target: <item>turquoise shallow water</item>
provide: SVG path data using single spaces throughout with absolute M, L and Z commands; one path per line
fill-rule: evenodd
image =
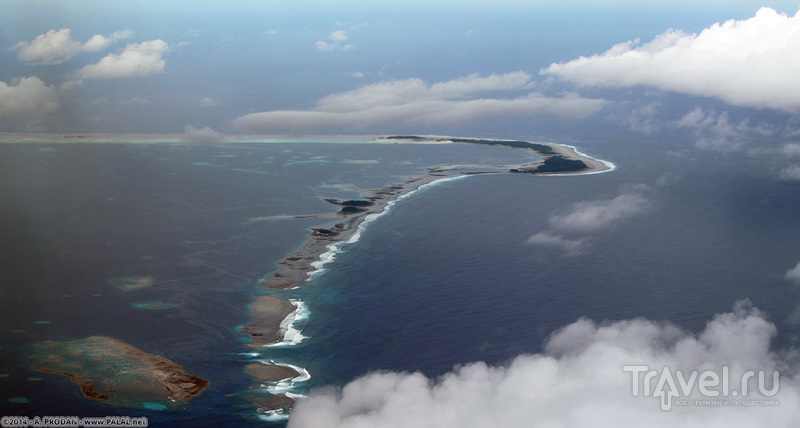
M 336 211 L 319 197 L 356 197 L 351 187 L 380 187 L 439 163 L 512 163 L 520 154 L 515 150 L 467 146 L 311 144 L 251 144 L 217 145 L 146 144 L 0 145 L 0 192 L 3 242 L 17 243 L 1 250 L 0 332 L 3 414 L 104 416 L 111 415 L 149 416 L 154 423 L 196 427 L 198 421 L 239 425 L 257 420 L 244 392 L 252 384 L 241 369 L 255 360 L 270 359 L 307 368 L 311 380 L 294 386 L 299 394 L 319 385 L 339 385 L 373 370 L 419 371 L 437 377 L 456 365 L 474 361 L 502 364 L 521 354 L 539 352 L 550 333 L 584 315 L 599 321 L 642 317 L 672 321 L 691 331 L 700 331 L 713 314 L 729 311 L 735 302 L 747 297 L 779 326 L 776 348 L 794 347 L 797 329 L 789 320 L 800 295 L 782 276 L 800 260 L 800 196 L 794 184 L 774 179 L 763 159 L 695 153 L 691 158 L 667 155 L 657 147 L 578 146 L 586 152 L 618 164 L 614 173 L 567 177 L 508 175 L 477 176 L 441 183 L 397 202 L 387 214 L 370 223 L 357 242 L 349 244 L 304 287 L 280 294 L 303 301 L 307 309 L 300 344 L 254 353 L 237 329 L 249 319 L 247 304 L 259 290 L 255 283 L 305 240 L 309 227 L 322 223 L 314 219 L 249 222 L 252 217 Z M 113 408 L 84 399 L 66 378 L 32 372 L 27 367 L 31 344 L 43 340 L 73 340 L 91 335 L 107 335 L 169 358 L 212 383 L 206 391 L 177 410 L 164 412 Z M 594 230 L 563 233 L 580 244 L 579 252 L 528 243 L 530 236 L 554 232 L 554 220 L 591 201 L 611 201 L 623 194 L 641 198 L 640 211 Z M 131 277 L 154 277 L 152 286 L 127 291 L 110 286 Z M 163 310 L 136 309 L 143 302 L 162 302 Z
M 244 365 L 266 356 L 253 356 L 238 328 L 249 320 L 247 306 L 254 294 L 263 293 L 255 284 L 274 268 L 274 264 L 303 243 L 310 227 L 326 220 L 302 220 L 249 222 L 250 218 L 286 214 L 310 214 L 336 211 L 320 197 L 355 197 L 354 187 L 381 187 L 439 164 L 481 163 L 490 164 L 533 160 L 533 154 L 506 149 L 466 146 L 432 146 L 393 144 L 244 144 L 216 145 L 150 144 L 0 144 L 0 217 L 4 244 L 0 250 L 0 337 L 3 391 L 2 414 L 106 416 L 132 415 L 131 410 L 111 407 L 83 398 L 77 387 L 64 377 L 45 374 L 39 383 L 27 380 L 40 374 L 28 368 L 31 345 L 43 340 L 74 340 L 93 335 L 111 336 L 150 352 L 169 357 L 191 373 L 212 381 L 210 388 L 175 412 L 142 412 L 157 422 L 191 426 L 200 421 L 238 424 L 256 417 L 245 393 L 252 380 L 242 372 Z M 287 358 L 298 353 L 276 348 L 268 358 Z

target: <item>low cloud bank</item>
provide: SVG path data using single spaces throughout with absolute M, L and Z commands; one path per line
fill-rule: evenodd
M 588 246 L 591 239 L 587 235 L 605 230 L 630 217 L 642 214 L 650 208 L 652 202 L 645 194 L 650 190 L 650 186 L 641 185 L 624 186 L 618 196 L 611 198 L 577 202 L 566 212 L 550 215 L 549 220 L 552 230 L 545 230 L 530 237 L 526 243 L 537 246 L 554 248 L 563 251 L 567 255 L 573 255 L 578 253 Z M 565 236 L 566 233 L 572 237 Z
M 225 135 L 215 131 L 208 127 L 199 129 L 187 124 L 184 129 L 185 131 L 181 138 L 181 140 L 185 142 L 208 143 L 213 143 L 225 141 Z
M 481 362 L 464 365 L 437 379 L 430 379 L 419 373 L 372 373 L 353 381 L 342 388 L 317 391 L 296 404 L 289 423 L 289 428 L 368 427 L 452 427 L 467 428 L 539 426 L 546 427 L 623 427 L 636 426 L 663 427 L 724 427 L 737 426 L 760 427 L 794 427 L 800 425 L 800 388 L 795 380 L 796 370 L 783 365 L 779 356 L 770 351 L 770 342 L 777 329 L 747 302 L 739 302 L 733 311 L 715 316 L 701 333 L 693 334 L 671 324 L 640 319 L 600 323 L 583 318 L 553 333 L 543 354 L 519 356 L 506 366 L 493 368 Z M 661 410 L 658 381 L 667 366 L 673 375 L 680 371 L 688 376 L 691 370 L 721 372 L 728 366 L 731 390 L 740 391 L 742 374 L 749 370 L 767 372 L 766 392 L 773 388 L 771 375 L 777 369 L 780 375 L 779 390 L 772 396 L 762 394 L 751 377 L 747 396 L 708 397 L 703 395 L 696 377 L 688 394 L 672 396 L 673 407 L 668 411 Z M 685 406 L 687 396 L 693 400 L 779 400 L 780 406 Z M 626 365 L 643 365 L 660 373 L 649 385 L 648 397 L 644 395 L 643 375 L 639 379 L 640 396 L 634 396 L 633 374 L 622 369 Z
M 796 78 L 800 63 L 800 12 L 791 17 L 766 7 L 759 10 L 754 17 L 743 20 L 732 20 L 712 25 L 698 34 L 688 34 L 679 30 L 667 30 L 649 43 L 641 44 L 638 39 L 615 45 L 604 53 L 580 58 L 564 63 L 554 63 L 541 72 L 584 86 L 613 87 L 631 87 L 641 85 L 688 94 L 716 98 L 737 106 L 774 109 L 796 113 L 800 110 L 800 80 Z
M 649 207 L 650 201 L 637 191 L 630 191 L 613 198 L 581 202 L 575 204 L 569 212 L 559 215 L 550 216 L 549 223 L 557 229 L 580 232 L 593 232 L 607 227 L 613 223 L 625 218 L 642 213 Z
M 461 125 L 497 117 L 546 113 L 569 118 L 580 118 L 595 114 L 608 103 L 604 100 L 583 98 L 571 93 L 559 98 L 552 98 L 530 92 L 533 83 L 529 74 L 521 72 L 485 76 L 471 75 L 448 81 L 430 84 L 418 79 L 411 79 L 383 82 L 366 85 L 351 91 L 330 95 L 318 101 L 313 109 L 296 111 L 272 111 L 249 114 L 235 119 L 234 126 L 244 131 L 258 133 L 348 130 L 401 125 L 417 126 L 446 126 Z M 512 98 L 486 98 L 477 96 L 490 91 L 523 91 L 523 95 Z

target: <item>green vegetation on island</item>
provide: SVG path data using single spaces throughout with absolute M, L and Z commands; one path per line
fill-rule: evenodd
M 328 202 L 342 207 L 338 214 L 345 215 L 353 214 L 365 212 L 367 207 L 373 206 L 374 202 L 367 200 L 347 200 L 343 201 L 338 199 L 330 199 L 324 199 Z M 321 232 L 321 231 L 317 234 L 328 234 L 325 232 Z
M 550 145 L 523 141 L 511 140 L 498 140 L 466 138 L 427 137 L 419 136 L 408 136 L 399 135 L 395 136 L 389 136 L 385 139 L 394 140 L 432 141 L 443 142 L 448 141 L 458 143 L 478 144 L 523 149 L 533 151 L 540 155 L 544 159 L 542 163 L 519 168 L 511 169 L 510 172 L 515 173 L 529 173 L 533 174 L 540 173 L 574 172 L 583 170 L 589 168 L 587 164 L 581 160 L 567 158 L 563 156 Z
M 520 173 L 531 173 L 554 172 L 566 172 L 579 171 L 587 168 L 587 165 L 583 161 L 565 158 L 559 155 L 555 155 L 547 159 L 535 169 L 512 169 L 511 172 Z
M 361 208 L 359 208 L 355 206 L 343 206 L 341 210 L 338 212 L 341 214 L 352 214 L 362 212 L 366 211 L 365 210 Z
M 344 206 L 363 207 L 369 206 L 373 205 L 373 202 L 365 200 L 348 200 L 340 203 L 340 205 Z
M 427 138 L 419 136 L 410 136 L 400 135 L 396 135 L 394 136 L 387 136 L 386 139 L 395 140 L 416 140 L 418 141 L 427 140 Z
M 543 144 L 533 143 L 521 141 L 508 140 L 510 141 L 500 140 L 477 139 L 461 138 L 451 138 L 450 141 L 461 143 L 479 144 L 488 145 L 527 149 L 535 151 L 541 155 L 555 155 L 556 153 L 550 146 Z
M 541 155 L 554 155 L 557 153 L 549 146 L 544 144 L 525 142 L 527 141 L 505 140 L 479 139 L 467 138 L 455 138 L 429 137 L 406 135 L 395 135 L 384 137 L 388 140 L 400 140 L 423 141 L 427 141 L 431 140 L 439 142 L 443 142 L 450 141 L 458 143 L 464 143 L 503 146 L 506 147 L 527 149 L 535 151 Z

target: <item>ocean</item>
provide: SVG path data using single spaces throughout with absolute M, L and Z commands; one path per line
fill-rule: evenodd
M 613 172 L 580 176 L 482 175 L 438 182 L 396 202 L 386 213 L 366 224 L 356 241 L 347 243 L 303 287 L 274 294 L 302 301 L 305 310 L 294 326 L 303 337 L 296 345 L 252 349 L 239 329 L 251 319 L 247 306 L 255 296 L 269 294 L 256 284 L 305 241 L 311 228 L 329 222 L 324 219 L 251 220 L 261 217 L 329 213 L 338 209 L 321 198 L 357 198 L 356 189 L 380 188 L 441 164 L 515 164 L 533 161 L 536 155 L 515 149 L 452 144 L 446 145 L 293 142 L 212 144 L 142 143 L 0 144 L 0 375 L 0 405 L 3 415 L 148 416 L 152 426 L 243 425 L 264 422 L 247 398 L 262 391 L 242 369 L 251 362 L 271 360 L 306 368 L 311 378 L 291 385 L 293 393 L 305 394 L 317 387 L 340 386 L 373 371 L 418 371 L 433 378 L 471 361 L 503 366 L 519 355 L 539 353 L 552 333 L 584 316 L 599 322 L 638 318 L 670 321 L 689 331 L 701 331 L 715 314 L 729 312 L 736 302 L 747 298 L 777 326 L 776 349 L 793 349 L 799 332 L 794 317 L 800 293 L 783 275 L 800 261 L 800 194 L 793 183 L 776 179 L 777 168 L 770 156 L 668 150 L 655 144 L 576 143 L 581 151 L 616 164 Z M 35 372 L 28 367 L 33 344 L 43 340 L 70 340 L 93 335 L 109 336 L 171 359 L 212 385 L 176 410 L 162 412 L 112 407 L 87 399 L 66 377 Z M 128 292 L 113 287 L 114 278 L 153 277 L 153 286 Z

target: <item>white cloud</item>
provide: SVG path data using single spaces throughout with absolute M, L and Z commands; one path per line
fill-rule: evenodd
M 70 29 L 66 28 L 58 30 L 51 30 L 44 34 L 38 36 L 33 40 L 29 42 L 20 42 L 13 46 L 12 49 L 20 49 L 19 57 L 22 61 L 34 64 L 46 65 L 59 64 L 65 61 L 81 50 L 81 43 L 71 40 Z
M 217 104 L 212 98 L 208 97 L 205 97 L 201 99 L 200 104 L 201 107 L 213 107 L 217 106 Z
M 580 202 L 574 205 L 570 211 L 564 214 L 551 216 L 549 221 L 552 226 L 557 229 L 576 232 L 593 232 L 607 227 L 612 224 L 621 220 L 644 212 L 650 205 L 650 201 L 642 195 L 636 192 L 628 192 L 611 199 Z
M 59 83 L 57 87 L 59 91 L 66 91 L 83 85 L 83 82 L 79 80 L 66 80 L 66 81 Z
M 796 116 L 790 119 L 790 124 L 786 126 L 781 135 L 786 138 L 793 138 L 800 137 L 800 129 L 795 128 L 792 125 L 792 121 L 796 127 L 798 121 Z
M 114 33 L 109 37 L 97 34 L 92 37 L 83 45 L 71 38 L 71 31 L 68 27 L 57 30 L 51 30 L 44 34 L 38 36 L 30 42 L 20 42 L 14 45 L 11 49 L 19 49 L 19 59 L 28 63 L 40 65 L 50 65 L 62 63 L 81 51 L 93 52 L 103 50 L 116 40 L 129 37 L 133 34 L 128 30 L 119 31 Z
M 783 180 L 790 181 L 800 181 L 800 165 L 795 164 L 782 169 L 779 173 L 779 177 Z
M 721 152 L 735 151 L 743 147 L 747 136 L 766 136 L 773 135 L 774 131 L 763 125 L 752 126 L 746 121 L 740 121 L 736 123 L 730 119 L 728 113 L 724 112 L 718 115 L 713 112 L 706 112 L 699 106 L 675 122 L 676 126 L 692 130 L 696 138 L 696 147 Z
M 335 49 L 333 45 L 323 41 L 317 41 L 315 44 L 316 49 L 320 51 L 329 51 Z
M 83 46 L 83 50 L 92 52 L 99 51 L 105 48 L 111 44 L 113 40 L 105 37 L 99 34 L 97 34 L 88 40 Z
M 129 38 L 133 36 L 133 32 L 128 29 L 124 29 L 126 30 L 123 30 L 112 33 L 111 38 L 115 39 L 116 40 L 125 39 Z
M 561 98 L 549 98 L 532 92 L 513 98 L 475 98 L 481 92 L 504 90 L 513 91 L 527 91 L 532 84 L 529 74 L 522 72 L 500 74 L 495 74 L 485 77 L 473 75 L 430 85 L 419 79 L 398 80 L 366 85 L 354 90 L 328 96 L 318 101 L 315 109 L 302 111 L 274 111 L 250 114 L 238 118 L 234 121 L 235 127 L 251 132 L 303 132 L 338 129 L 361 129 L 376 126 L 398 125 L 423 126 L 453 126 L 501 116 L 549 113 L 564 117 L 583 117 L 596 113 L 607 103 L 603 100 L 582 98 L 573 94 L 568 94 Z
M 686 114 L 680 119 L 675 123 L 680 127 L 687 127 L 698 128 L 703 124 L 710 120 L 705 113 L 702 108 L 698 107 Z
M 22 78 L 16 83 L 10 85 L 0 81 L 0 119 L 22 115 L 33 115 L 46 113 L 57 109 L 59 106 L 57 94 L 57 89 L 53 86 L 49 86 L 36 76 Z
M 317 102 L 318 110 L 333 112 L 344 112 L 405 105 L 427 100 L 461 99 L 473 94 L 487 91 L 500 90 L 528 89 L 531 84 L 531 76 L 523 71 L 504 74 L 492 74 L 486 77 L 475 74 L 451 80 L 430 85 L 419 79 L 412 79 L 384 82 L 362 86 L 357 89 L 343 93 L 330 95 Z
M 696 143 L 697 147 L 705 149 L 723 152 L 737 150 L 743 146 L 743 136 L 730 121 L 726 111 L 716 117 L 712 112 L 706 113 L 702 108 L 698 107 L 688 113 L 676 122 L 676 126 L 692 129 L 697 139 Z
M 661 103 L 656 101 L 637 105 L 634 103 L 625 101 L 615 104 L 614 112 L 610 112 L 606 117 L 628 126 L 631 130 L 650 135 L 662 129 L 662 121 L 656 117 L 661 109 Z
M 800 157 L 800 144 L 795 143 L 791 143 L 783 146 L 781 150 L 781 153 L 786 156 L 793 157 Z
M 561 250 L 568 254 L 576 254 L 586 246 L 586 238 L 576 239 L 570 239 L 550 232 L 541 232 L 530 237 L 526 243 L 546 247 L 552 247 Z
M 788 271 L 787 272 L 785 276 L 786 279 L 791 280 L 796 282 L 800 282 L 800 261 L 796 266 Z
M 351 75 L 352 77 L 360 79 L 365 77 L 364 73 L 360 72 L 355 72 L 351 73 Z
M 347 50 L 352 49 L 355 45 L 342 43 L 348 39 L 346 31 L 342 30 L 337 30 L 330 34 L 329 39 L 333 41 L 330 43 L 323 41 L 317 41 L 315 44 L 316 49 L 322 51 L 343 50 Z
M 672 324 L 638 319 L 601 323 L 582 319 L 556 332 L 551 338 L 542 354 L 519 356 L 506 366 L 492 367 L 480 362 L 464 365 L 437 379 L 430 379 L 419 373 L 372 373 L 351 382 L 339 390 L 318 390 L 297 402 L 287 425 L 291 428 L 369 427 L 374 428 L 418 426 L 423 427 L 495 428 L 538 427 L 619 427 L 646 426 L 655 428 L 687 426 L 712 428 L 736 426 L 765 427 L 793 427 L 800 423 L 800 389 L 794 379 L 797 373 L 783 368 L 781 358 L 770 351 L 770 342 L 777 332 L 774 326 L 745 304 L 737 304 L 733 312 L 715 316 L 699 334 L 689 333 Z M 667 366 L 673 374 L 679 370 L 688 377 L 691 370 L 722 372 L 723 365 L 729 367 L 730 390 L 739 389 L 743 372 L 764 370 L 768 380 L 763 387 L 770 390 L 772 372 L 780 370 L 780 389 L 772 398 L 757 391 L 755 378 L 750 380 L 747 397 L 703 397 L 696 377 L 692 383 L 691 393 L 686 396 L 679 390 L 680 398 L 736 400 L 779 399 L 780 406 L 675 406 L 669 411 L 661 411 L 660 404 L 656 379 L 650 385 L 648 396 L 633 396 L 632 373 L 623 370 L 623 365 L 645 365 L 659 373 Z M 643 379 L 639 379 L 640 391 L 644 390 Z M 712 387 L 712 391 L 722 391 L 722 386 Z
M 331 40 L 336 41 L 342 41 L 347 40 L 347 36 L 345 31 L 341 30 L 340 30 L 333 32 L 329 37 Z
M 769 8 L 761 8 L 754 17 L 744 20 L 731 20 L 708 27 L 699 34 L 688 34 L 678 30 L 668 30 L 649 43 L 641 44 L 638 39 L 619 44 L 602 54 L 579 58 L 566 63 L 554 64 L 541 71 L 581 85 L 609 87 L 629 87 L 641 85 L 694 95 L 717 98 L 734 105 L 796 112 L 800 111 L 800 79 L 796 79 L 800 66 L 800 12 L 790 17 Z
M 208 143 L 215 143 L 225 141 L 225 135 L 215 131 L 208 127 L 200 129 L 194 127 L 190 125 L 186 125 L 184 134 L 180 139 L 185 142 Z
M 158 39 L 136 44 L 129 44 L 120 54 L 110 54 L 103 58 L 98 63 L 85 66 L 79 72 L 80 77 L 91 79 L 108 79 L 134 77 L 142 77 L 162 72 L 165 67 L 164 52 L 168 49 L 168 45 L 162 40 Z
M 563 251 L 567 256 L 578 254 L 591 244 L 591 238 L 585 235 L 597 232 L 601 231 L 625 219 L 645 212 L 652 206 L 651 200 L 644 195 L 653 188 L 644 184 L 622 186 L 620 195 L 610 199 L 601 199 L 589 201 L 584 201 L 573 204 L 566 213 L 550 215 L 549 220 L 551 229 L 540 232 L 530 237 L 525 243 L 537 246 L 554 248 Z M 671 176 L 664 175 L 655 181 L 660 186 L 669 185 Z M 584 235 L 580 238 L 566 237 L 563 234 Z

